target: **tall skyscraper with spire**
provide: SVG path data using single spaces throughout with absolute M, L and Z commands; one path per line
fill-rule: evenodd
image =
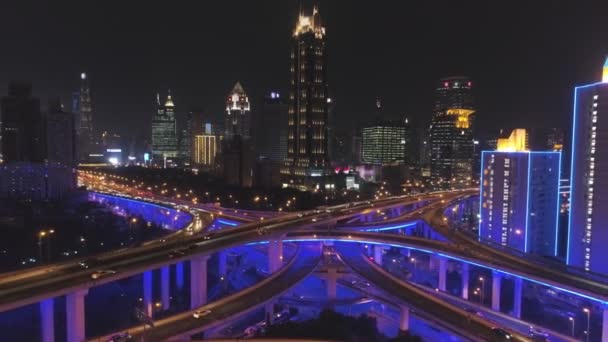
M 178 150 L 177 133 L 174 103 L 172 99 L 170 89 L 165 102 L 162 106 L 159 93 L 156 100 L 157 110 L 152 121 L 152 147 L 153 163 L 165 166 L 168 159 L 170 160 L 178 157 Z
M 288 176 L 290 182 L 301 182 L 303 178 L 321 176 L 325 174 L 329 168 L 329 159 L 327 130 L 328 124 L 328 89 L 326 77 L 326 45 L 325 38 L 326 32 L 322 24 L 318 6 L 314 5 L 311 16 L 304 15 L 301 8 L 292 38 L 291 63 L 291 90 L 289 96 L 288 123 L 288 143 L 286 163 L 282 171 L 283 175 Z
M 94 145 L 93 121 L 92 114 L 92 109 L 91 94 L 89 86 L 88 78 L 86 73 L 81 73 L 81 85 L 77 105 L 77 125 L 78 141 L 80 153 L 80 160 L 86 160 Z
M 603 69 L 601 82 L 576 87 L 574 93 L 574 109 L 572 125 L 571 166 L 570 182 L 571 186 L 570 201 L 570 210 L 567 253 L 567 264 L 593 272 L 608 274 L 608 248 L 608 229 L 604 226 L 608 220 L 608 144 L 604 143 L 608 140 L 608 122 L 606 118 L 608 114 L 608 57 L 606 59 Z
M 225 140 L 231 140 L 237 135 L 244 139 L 249 139 L 251 136 L 250 132 L 251 130 L 251 111 L 249 99 L 240 82 L 237 82 L 228 96 L 226 107 L 225 130 Z

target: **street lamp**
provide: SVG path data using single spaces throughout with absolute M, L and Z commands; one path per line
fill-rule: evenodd
M 574 337 L 574 332 L 575 322 L 573 317 L 568 317 L 571 327 L 571 336 Z
M 583 312 L 586 314 L 587 318 L 587 324 L 586 337 L 586 341 L 589 342 L 590 336 L 590 316 L 591 310 L 588 308 L 583 308 Z
M 484 303 L 485 295 L 485 281 L 484 277 L 480 276 L 479 279 L 479 280 L 481 283 L 481 295 L 480 297 L 482 305 Z

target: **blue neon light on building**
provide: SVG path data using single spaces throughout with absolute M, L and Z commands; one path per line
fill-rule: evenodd
M 608 274 L 608 230 L 605 226 L 608 222 L 608 148 L 608 122 L 606 118 L 608 114 L 608 82 L 591 84 L 575 88 L 574 97 L 571 163 L 571 179 L 570 210 L 567 255 L 567 263 L 594 272 Z
M 556 254 L 559 199 L 559 181 L 561 162 L 561 152 L 515 152 L 483 151 L 480 188 L 480 213 L 479 236 L 481 241 L 489 240 L 495 243 L 522 251 L 540 255 L 554 256 Z

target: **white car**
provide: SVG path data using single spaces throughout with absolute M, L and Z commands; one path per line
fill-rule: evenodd
M 209 315 L 213 311 L 209 310 L 198 310 L 193 313 L 193 317 L 198 319 Z

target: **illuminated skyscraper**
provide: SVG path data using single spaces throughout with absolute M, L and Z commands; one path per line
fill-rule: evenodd
M 435 93 L 436 100 L 430 133 L 431 155 L 431 180 L 435 188 L 444 189 L 464 187 L 468 186 L 472 179 L 473 156 L 474 152 L 473 141 L 473 132 L 474 112 L 472 90 L 472 83 L 468 77 L 452 77 L 440 80 Z
M 251 110 L 248 97 L 241 84 L 238 81 L 231 92 L 228 96 L 226 108 L 225 133 L 225 139 L 229 141 L 233 139 L 237 135 L 246 140 L 251 137 L 250 130 L 251 132 Z
M 215 166 L 215 161 L 217 150 L 217 137 L 209 133 L 194 136 L 194 164 L 199 165 L 205 167 L 211 168 Z
M 608 85 L 608 58 L 604 66 L 602 82 L 576 87 L 574 93 L 574 109 L 572 127 L 571 169 L 570 180 L 571 187 L 569 228 L 567 252 L 567 263 L 594 272 L 608 274 L 608 248 L 608 230 L 605 225 L 608 221 L 608 146 L 606 142 L 608 138 Z
M 557 254 L 557 230 L 559 206 L 559 181 L 561 162 L 561 152 L 533 152 L 527 150 L 527 132 L 522 129 L 515 129 L 509 138 L 498 139 L 498 151 L 483 151 L 481 159 L 482 166 L 480 192 L 480 213 L 479 236 L 482 241 L 488 241 L 522 251 L 545 256 L 553 256 Z
M 178 148 L 176 128 L 176 122 L 173 102 L 170 91 L 169 92 L 164 105 L 161 104 L 159 95 L 157 93 L 157 111 L 152 120 L 152 146 L 153 162 L 159 165 L 165 165 L 165 160 L 178 157 Z
M 281 174 L 289 175 L 289 179 L 295 181 L 304 177 L 323 175 L 329 167 L 328 140 L 327 136 L 328 114 L 328 100 L 326 72 L 325 29 L 322 25 L 318 7 L 314 6 L 311 16 L 306 16 L 300 13 L 293 35 L 291 57 L 291 86 L 288 115 L 288 143 L 286 164 Z
M 78 126 L 78 139 L 79 149 L 81 153 L 81 160 L 86 160 L 94 145 L 93 121 L 92 114 L 92 110 L 91 95 L 88 80 L 86 73 L 81 73 L 81 84 L 78 102 L 77 122 Z

